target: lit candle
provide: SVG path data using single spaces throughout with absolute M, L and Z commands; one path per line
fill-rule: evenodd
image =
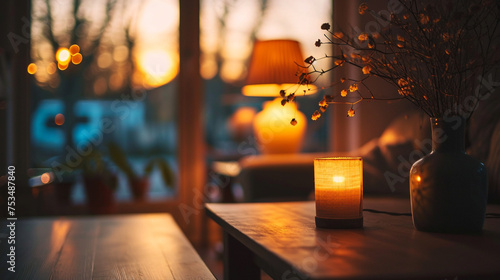
M 322 228 L 357 228 L 363 226 L 363 219 L 362 214 L 363 180 L 362 157 L 333 157 L 331 158 L 318 158 L 314 160 L 315 195 L 316 207 L 316 226 Z

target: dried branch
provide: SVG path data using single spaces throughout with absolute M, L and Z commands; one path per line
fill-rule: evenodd
M 332 83 L 330 87 L 341 86 L 340 93 L 335 96 L 327 96 L 319 103 L 320 109 L 313 114 L 313 119 L 319 118 L 329 104 L 348 104 L 353 105 L 363 100 L 388 100 L 376 97 L 364 81 L 377 76 L 397 88 L 399 95 L 393 99 L 407 99 L 432 117 L 442 117 L 446 114 L 465 114 L 468 118 L 473 110 L 464 110 L 465 105 L 477 94 L 477 88 L 481 86 L 481 77 L 498 66 L 500 13 L 497 3 L 489 0 L 457 1 L 398 0 L 404 9 L 398 14 L 392 13 L 388 20 L 371 9 L 364 3 L 359 6 L 359 14 L 371 15 L 377 20 L 383 20 L 389 24 L 378 33 L 347 34 L 338 29 L 332 30 L 330 24 L 323 24 L 321 28 L 326 32 L 324 40 L 318 39 L 314 44 L 319 47 L 324 44 L 332 45 L 341 51 L 341 56 L 327 56 L 320 58 L 309 57 L 305 61 L 307 65 L 300 74 L 299 83 L 314 83 L 323 75 L 345 65 L 350 65 L 360 69 L 365 76 L 360 79 L 351 80 L 342 78 L 341 83 Z M 333 66 L 325 70 L 318 70 L 314 64 L 321 59 L 333 59 Z M 361 97 L 353 102 L 341 100 L 346 97 L 355 93 Z M 360 91 L 360 85 L 370 96 L 364 96 Z M 288 95 L 285 91 L 282 97 L 288 101 Z M 353 111 L 347 115 L 355 116 Z M 473 101 L 477 104 L 477 96 Z

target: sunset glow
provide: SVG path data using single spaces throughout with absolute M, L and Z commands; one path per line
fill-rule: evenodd
M 164 50 L 149 50 L 139 54 L 137 63 L 141 76 L 142 81 L 145 83 L 144 86 L 157 87 L 165 84 L 169 82 L 177 75 L 178 67 L 178 57 Z
M 150 88 L 162 86 L 173 80 L 177 74 L 179 66 L 178 42 L 179 1 L 169 0 L 125 1 L 119 0 L 117 5 L 124 5 L 119 17 L 112 17 L 102 42 L 107 42 L 108 46 L 101 46 L 94 50 L 89 47 L 86 37 L 91 38 L 98 36 L 104 22 L 102 3 L 98 1 L 82 5 L 79 13 L 90 23 L 89 30 L 75 36 L 69 36 L 70 29 L 65 28 L 65 23 L 73 21 L 74 17 L 71 1 L 56 1 L 58 5 L 53 5 L 53 34 L 58 38 L 67 38 L 72 41 L 58 41 L 61 47 L 53 49 L 54 44 L 41 40 L 33 43 L 34 61 L 39 68 L 35 70 L 33 65 L 27 73 L 34 74 L 37 82 L 45 86 L 59 84 L 57 70 L 66 70 L 72 64 L 84 67 L 96 65 L 99 69 L 92 68 L 89 72 L 94 82 L 98 77 L 94 76 L 93 70 L 106 72 L 106 87 L 102 81 L 96 84 L 99 89 L 119 90 L 130 78 L 135 86 Z M 201 4 L 200 27 L 201 66 L 200 71 L 204 79 L 210 79 L 218 76 L 226 83 L 243 82 L 248 70 L 246 64 L 252 51 L 254 35 L 259 39 L 280 38 L 298 39 L 303 44 L 304 54 L 317 55 L 317 48 L 307 43 L 316 40 L 314 32 L 297 32 L 297 30 L 310 30 L 329 19 L 331 2 L 327 0 L 318 0 L 314 7 L 315 18 L 304 22 L 293 20 L 289 15 L 302 11 L 303 5 L 301 1 L 276 0 L 266 7 L 265 14 L 258 1 L 238 1 L 229 6 L 227 16 L 222 23 L 220 17 L 224 4 L 215 0 L 202 0 Z M 46 1 L 34 1 L 33 19 L 43 19 L 46 15 Z M 43 20 L 34 20 L 39 23 L 33 25 L 33 33 L 37 36 L 43 33 Z M 129 23 L 129 37 L 125 39 L 123 29 Z M 135 66 L 134 71 L 129 71 L 131 64 Z M 133 39 L 133 44 L 129 45 L 127 39 Z M 84 58 L 88 64 L 81 65 Z M 255 24 L 261 21 L 260 25 Z

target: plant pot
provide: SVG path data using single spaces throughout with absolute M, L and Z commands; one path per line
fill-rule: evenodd
M 410 171 L 410 189 L 412 214 L 414 226 L 420 231 L 455 233 L 474 233 L 481 232 L 483 226 L 487 201 L 487 178 L 485 165 L 465 153 L 465 119 L 455 117 L 449 119 L 431 118 L 432 134 L 432 153 L 415 162 Z
M 135 200 L 141 200 L 141 201 L 145 199 L 148 191 L 149 189 L 149 181 L 147 177 L 142 177 L 144 178 L 138 178 L 130 179 L 129 182 L 131 190 L 132 193 Z
M 112 175 L 111 174 L 111 178 L 105 176 L 99 175 L 95 175 L 91 176 L 85 176 L 84 179 L 87 202 L 88 207 L 91 214 L 111 214 L 115 212 L 116 205 L 115 204 L 114 193 L 110 184 L 110 181 L 117 180 L 116 176 Z

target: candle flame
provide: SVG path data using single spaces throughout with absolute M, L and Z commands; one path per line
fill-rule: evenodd
M 345 177 L 343 176 L 333 176 L 333 182 L 336 183 L 341 183 L 345 181 Z

